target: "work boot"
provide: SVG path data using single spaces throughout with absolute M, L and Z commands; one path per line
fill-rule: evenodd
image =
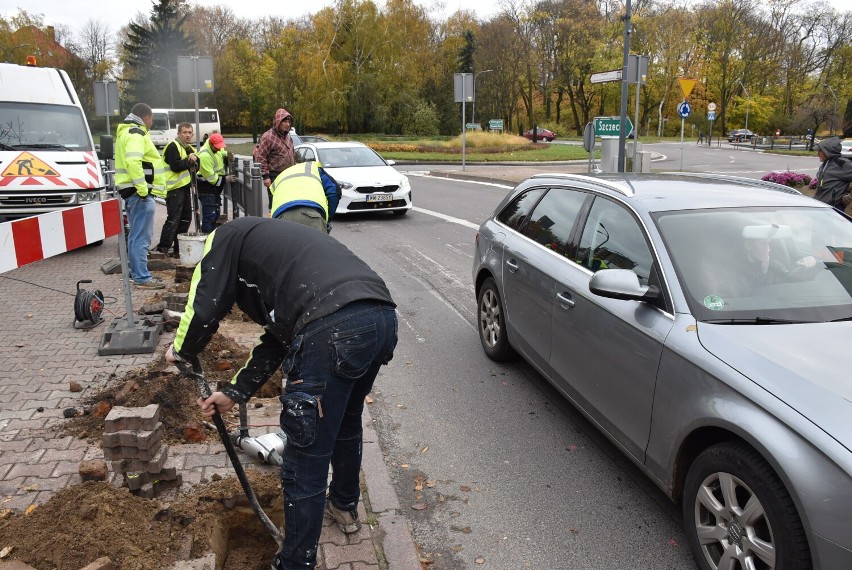
M 165 289 L 165 283 L 161 280 L 155 277 L 144 282 L 133 282 L 134 287 L 140 289 L 149 289 L 153 290 L 158 289 Z
M 339 509 L 334 506 L 329 499 L 327 499 L 325 513 L 334 520 L 341 531 L 346 534 L 356 533 L 361 528 L 361 524 L 358 519 L 357 510 L 348 511 Z

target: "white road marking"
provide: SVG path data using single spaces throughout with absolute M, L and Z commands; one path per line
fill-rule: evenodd
M 442 180 L 452 180 L 455 182 L 475 184 L 495 187 L 503 189 L 512 189 L 516 186 L 475 180 L 453 178 L 449 178 L 442 176 L 434 176 L 430 174 L 423 174 L 411 172 L 407 172 L 406 174 L 410 174 L 421 177 L 428 178 L 432 178 Z
M 447 247 L 452 251 L 463 256 L 473 259 L 473 254 L 468 251 L 464 251 L 450 244 L 446 244 Z
M 471 222 L 441 213 L 417 207 L 412 207 L 412 210 L 429 215 L 440 218 L 446 221 L 454 223 L 476 230 L 478 230 L 480 226 Z

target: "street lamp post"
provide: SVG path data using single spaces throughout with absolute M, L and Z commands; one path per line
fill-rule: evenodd
M 6 48 L 0 47 L 4 51 L 5 57 L 4 61 L 7 63 L 13 63 L 11 58 L 12 54 L 16 49 L 26 47 L 30 47 L 30 44 L 21 44 L 10 48 Z
M 151 66 L 158 68 L 165 70 L 167 73 L 169 78 L 170 92 L 171 108 L 174 109 L 173 91 L 172 80 L 172 76 L 170 70 L 165 67 L 154 64 Z
M 828 83 L 824 83 L 824 87 L 828 89 L 832 95 L 834 99 L 834 112 L 831 121 L 831 131 L 830 135 L 833 136 L 834 134 L 834 129 L 835 119 L 837 115 L 837 106 L 838 100 L 836 94 L 832 88 Z
M 747 98 L 746 116 L 745 123 L 745 130 L 748 130 L 749 107 L 750 105 L 750 96 L 745 86 L 741 80 L 737 79 L 736 82 L 740 84 Z
M 478 72 L 474 74 L 473 87 L 473 96 L 472 117 L 471 122 L 475 124 L 475 114 L 476 92 L 476 78 L 479 74 L 491 72 L 493 71 L 493 69 L 489 69 Z

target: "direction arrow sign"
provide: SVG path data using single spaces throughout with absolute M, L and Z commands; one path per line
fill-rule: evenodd
M 594 132 L 596 137 L 604 137 L 619 136 L 620 130 L 620 117 L 595 117 L 594 122 Z M 633 130 L 633 125 L 628 116 L 626 119 L 626 125 L 628 133 Z
M 688 118 L 690 114 L 691 110 L 690 106 L 688 102 L 684 101 L 678 105 L 678 113 L 681 118 Z
M 612 82 L 621 81 L 622 77 L 622 69 L 607 71 L 603 72 L 593 73 L 590 78 L 590 82 L 594 84 L 597 83 Z

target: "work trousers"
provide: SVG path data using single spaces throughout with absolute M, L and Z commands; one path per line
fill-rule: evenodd
M 391 360 L 397 339 L 397 321 L 394 306 L 376 301 L 356 301 L 309 324 L 293 339 L 283 365 L 287 380 L 282 400 L 281 427 L 288 437 L 281 472 L 284 506 L 285 538 L 272 565 L 278 570 L 301 570 L 315 568 L 318 542 L 321 534 L 327 487 L 331 504 L 342 510 L 356 510 L 360 497 L 359 477 L 362 455 L 362 415 L 365 397 L 370 392 L 380 367 Z M 329 464 L 332 469 L 332 480 L 328 485 Z
M 128 263 L 132 281 L 139 283 L 145 283 L 154 277 L 148 269 L 148 252 L 153 236 L 153 225 L 155 209 L 154 199 L 150 195 L 143 199 L 135 193 L 125 200 L 125 209 L 129 226 L 129 233 L 127 241 Z
M 157 249 L 161 251 L 171 250 L 179 254 L 177 235 L 187 233 L 190 227 L 192 216 L 190 185 L 168 191 L 166 198 L 167 216 L 162 228 L 160 239 Z
M 204 233 L 210 233 L 216 228 L 216 222 L 220 216 L 221 206 L 221 193 L 199 193 L 199 201 L 201 205 L 202 217 L 201 231 Z

